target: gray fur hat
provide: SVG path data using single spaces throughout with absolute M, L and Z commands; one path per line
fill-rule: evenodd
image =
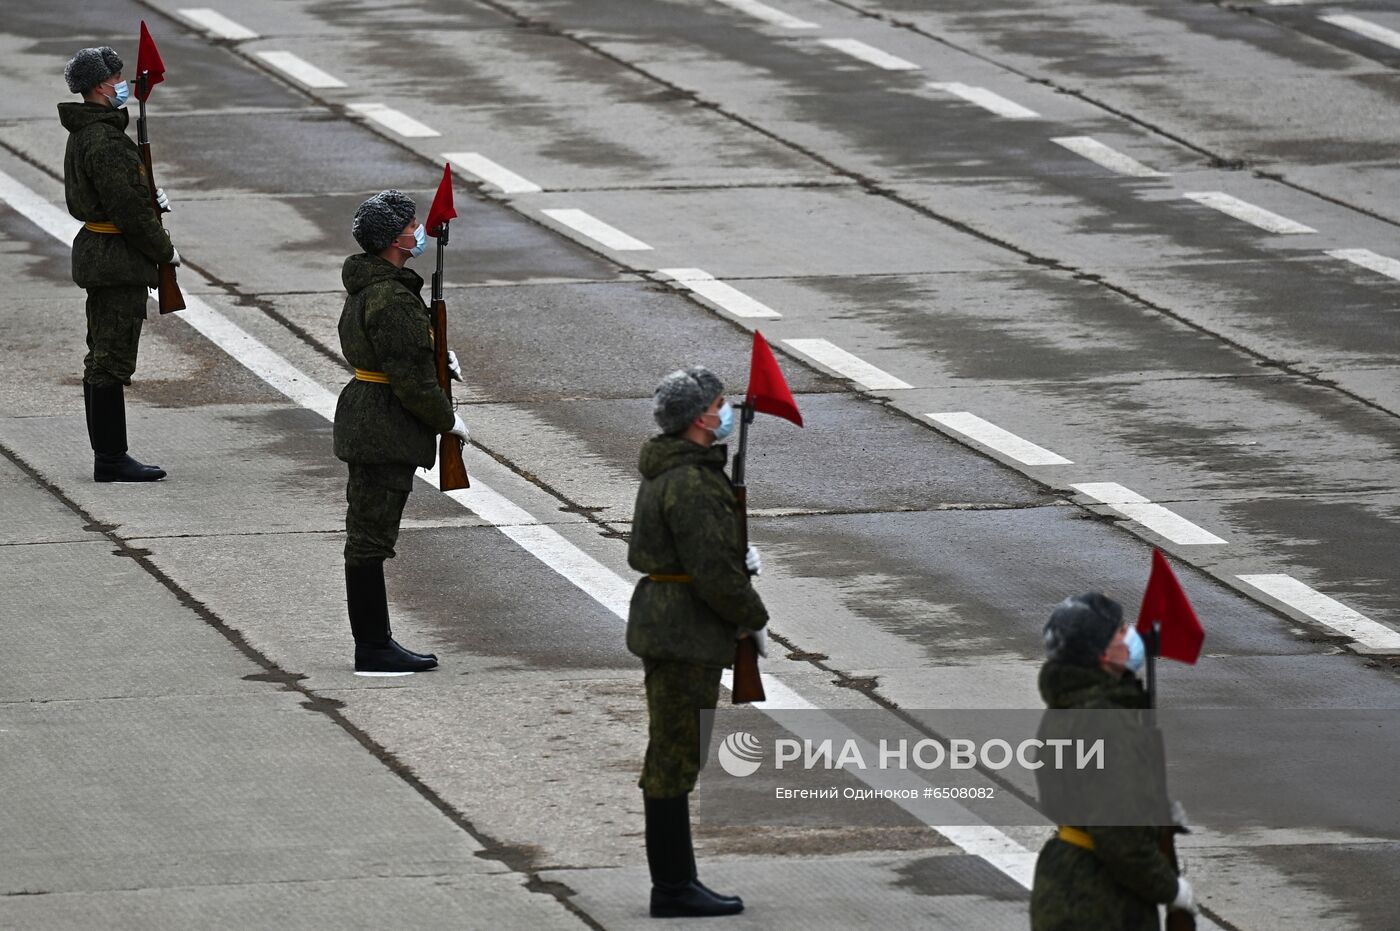
M 364 252 L 376 255 L 390 246 L 416 214 L 416 205 L 412 198 L 393 188 L 368 197 L 356 210 L 352 225 L 352 235 Z
M 1075 665 L 1095 666 L 1117 632 L 1124 625 L 1122 609 L 1117 602 L 1098 592 L 1092 592 L 1068 598 L 1057 605 L 1044 628 L 1043 635 L 1048 658 Z
M 90 47 L 79 50 L 67 63 L 64 70 L 64 76 L 71 93 L 82 94 L 91 90 L 113 75 L 123 70 L 123 61 L 111 47 Z
M 724 384 L 714 373 L 702 366 L 694 366 L 667 374 L 657 386 L 654 395 L 654 418 L 664 434 L 676 434 L 681 432 L 707 409 L 724 391 Z

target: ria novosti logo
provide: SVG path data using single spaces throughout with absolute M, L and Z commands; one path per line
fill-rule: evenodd
M 726 773 L 736 777 L 745 777 L 754 773 L 760 768 L 763 756 L 761 742 L 753 735 L 746 732 L 734 732 L 724 739 L 718 751 L 719 762 Z

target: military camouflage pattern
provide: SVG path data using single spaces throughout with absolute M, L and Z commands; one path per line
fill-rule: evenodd
M 649 741 L 639 786 L 649 798 L 672 798 L 685 795 L 694 790 L 703 759 L 708 756 L 709 732 L 702 732 L 701 710 L 713 710 L 717 704 L 722 669 L 717 666 L 706 666 L 683 662 L 644 660 L 649 726 Z
M 1158 828 L 1151 826 L 1089 826 L 1083 828 L 1095 843 L 1092 851 L 1053 837 L 1044 845 L 1037 861 L 1031 899 L 1031 923 L 1033 931 L 1095 931 L 1110 928 L 1126 931 L 1149 931 L 1160 928 L 1157 904 L 1173 901 L 1177 887 L 1176 872 L 1157 846 Z M 1050 708 L 1106 709 L 1146 709 L 1146 693 L 1131 672 L 1120 679 L 1099 668 L 1052 661 L 1042 667 L 1039 683 L 1042 696 Z M 1144 823 L 1157 819 L 1168 803 L 1152 780 L 1141 780 L 1140 802 Z M 1054 772 L 1048 767 L 1036 771 L 1042 809 L 1053 819 L 1057 791 Z M 1126 733 L 1121 737 L 1110 737 L 1110 745 L 1145 755 L 1152 744 L 1145 729 L 1138 733 Z M 1142 728 L 1135 715 L 1112 716 L 1126 728 Z M 1072 736 L 1042 733 L 1040 737 Z M 1145 764 L 1129 771 L 1142 772 Z
M 350 463 L 403 464 L 430 468 L 436 458 L 436 436 L 451 429 L 456 418 L 450 401 L 438 384 L 429 310 L 421 299 L 422 277 L 408 268 L 399 269 L 383 258 L 362 253 L 347 258 L 341 276 L 348 293 L 338 328 L 345 360 L 357 369 L 386 373 L 389 385 L 351 380 L 340 393 L 334 423 L 334 447 L 337 458 Z
M 345 561 L 347 567 L 393 559 L 402 516 L 414 479 L 414 467 L 402 465 L 377 465 L 350 463 L 346 495 L 347 499 Z
M 58 105 L 61 124 L 69 131 L 64 164 L 64 179 L 67 207 L 72 217 L 85 222 L 111 222 L 121 230 L 121 234 L 102 234 L 83 229 L 78 232 L 72 248 L 72 277 L 79 286 L 88 289 L 128 285 L 157 286 L 157 264 L 171 261 L 175 251 L 150 200 L 150 186 L 135 142 L 126 133 L 130 112 L 100 104 L 67 102 Z
M 628 650 L 645 659 L 682 661 L 712 667 L 732 666 L 739 629 L 762 629 L 769 616 L 745 569 L 737 501 L 724 469 L 728 454 L 725 446 L 703 447 L 679 436 L 659 435 L 645 443 L 639 460 L 643 479 L 637 495 L 629 547 L 630 567 L 645 574 L 688 575 L 691 583 L 639 581 L 631 601 L 627 632 Z
M 84 382 L 94 386 L 129 385 L 136 366 L 140 337 L 147 310 L 148 291 L 144 285 L 95 288 L 88 289 L 86 305 L 88 351 L 84 358 Z

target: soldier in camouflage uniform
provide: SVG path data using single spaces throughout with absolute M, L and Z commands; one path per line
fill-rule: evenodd
M 334 454 L 348 464 L 345 566 L 348 612 L 355 643 L 355 670 L 374 672 L 416 672 L 437 666 L 436 656 L 406 650 L 391 637 L 383 563 L 394 556 L 400 521 L 418 467 L 431 467 L 435 461 L 439 433 L 450 432 L 466 443 L 468 430 L 438 382 L 430 313 L 420 294 L 424 280 L 404 263 L 422 253 L 426 240 L 412 198 L 389 189 L 364 201 L 355 214 L 351 233 L 363 251 L 346 259 L 341 276 L 348 294 L 338 326 L 343 353 L 356 374 L 339 395 L 334 424 Z M 454 355 L 449 355 L 454 377 L 461 378 Z
M 646 442 L 640 457 L 641 483 L 636 500 L 628 563 L 647 576 L 639 581 L 631 602 L 627 632 L 628 649 L 643 659 L 649 718 L 649 740 L 640 785 L 644 795 L 647 855 L 652 879 L 650 910 L 654 917 L 731 915 L 744 909 L 740 898 L 715 893 L 698 881 L 691 835 L 688 799 L 694 788 L 704 753 L 699 713 L 716 707 L 722 669 L 734 663 L 736 638 L 761 630 L 769 617 L 749 577 L 761 568 L 756 550 L 743 551 L 736 496 L 724 471 L 728 447 L 715 444 L 727 436 L 734 421 L 719 378 L 701 366 L 668 374 L 656 389 L 654 415 L 662 433 Z
M 1148 736 L 1137 714 L 1093 715 L 1096 736 L 1107 734 L 1108 746 L 1137 762 L 1122 769 L 1130 779 L 1112 789 L 1116 804 L 1129 806 L 1111 813 L 1114 819 L 1128 810 L 1144 812 L 1134 825 L 1063 825 L 1041 850 L 1037 861 L 1031 897 L 1032 931 L 1155 931 L 1160 928 L 1158 905 L 1195 913 L 1197 908 L 1192 888 L 1158 846 L 1159 827 L 1166 819 L 1154 813 L 1170 810 L 1158 786 L 1146 771 Z M 1136 630 L 1124 623 L 1120 605 L 1100 593 L 1089 593 L 1064 600 L 1054 611 L 1044 631 L 1048 657 L 1039 674 L 1039 689 L 1049 709 L 1134 710 L 1148 707 L 1147 695 L 1135 673 L 1145 655 Z M 1042 809 L 1057 821 L 1056 808 L 1064 808 L 1071 791 L 1050 766 L 1036 770 Z M 1073 738 L 1071 733 L 1046 734 L 1043 727 L 1041 736 Z
M 151 203 L 150 186 L 136 145 L 126 134 L 128 85 L 122 78 L 123 63 L 112 48 L 83 48 L 67 64 L 64 75 L 71 92 L 82 95 L 83 101 L 58 104 L 60 122 L 69 133 L 64 168 L 66 203 L 71 216 L 85 223 L 72 244 L 72 277 L 87 293 L 87 346 L 83 382 L 88 431 L 94 455 L 94 481 L 157 481 L 167 474 L 159 467 L 144 465 L 127 454 L 124 390 L 135 369 L 149 288 L 157 285 L 157 264 L 179 264 L 179 258 Z M 169 207 L 163 191 L 156 191 L 163 210 Z

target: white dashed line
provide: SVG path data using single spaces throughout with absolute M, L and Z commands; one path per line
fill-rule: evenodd
M 402 136 L 410 138 L 436 137 L 441 135 L 438 131 L 398 110 L 376 102 L 366 102 L 347 105 L 347 109 L 376 122 Z
M 718 0 L 718 2 L 775 26 L 791 29 L 811 29 L 818 28 L 818 24 L 807 21 L 794 16 L 755 0 Z
M 572 229 L 614 251 L 637 251 L 652 250 L 651 246 L 609 225 L 580 209 L 543 209 L 542 213 L 559 223 Z
M 1297 234 L 1316 233 L 1315 229 L 1282 216 L 1222 192 L 1188 192 L 1183 194 L 1184 197 L 1270 232 L 1282 234 Z
M 1038 113 L 983 87 L 972 86 L 957 82 L 931 82 L 928 87 L 951 94 L 1000 116 L 1013 119 L 1024 119 L 1039 118 Z
M 311 64 L 292 53 L 283 51 L 258 51 L 257 56 L 270 65 L 286 74 L 299 83 L 309 88 L 318 89 L 343 88 L 347 86 L 344 82 Z
M 672 268 L 658 270 L 673 279 L 674 284 L 699 295 L 735 317 L 758 319 L 780 319 L 782 315 L 726 283 L 718 280 L 704 270 L 692 268 Z
M 1166 173 L 1151 168 L 1091 137 L 1079 136 L 1053 138 L 1051 141 L 1103 167 L 1122 175 L 1142 178 L 1165 177 Z
M 1026 465 L 1037 466 L 1071 464 L 1069 460 L 1020 437 L 970 412 L 926 413 L 932 421 L 967 437 L 978 443 Z
M 461 152 L 457 153 L 444 153 L 443 157 L 464 171 L 482 180 L 499 188 L 505 193 L 536 193 L 542 190 L 539 186 L 478 153 L 472 152 Z
M 870 364 L 824 339 L 791 339 L 782 341 L 795 351 L 870 390 L 886 390 L 909 389 L 913 386 Z
M 1345 260 L 1372 271 L 1400 280 L 1400 261 L 1376 253 L 1365 249 L 1341 249 L 1337 250 L 1328 250 L 1326 254 L 1332 257 Z
M 1286 574 L 1237 575 L 1240 581 L 1311 618 L 1318 623 L 1352 638 L 1367 651 L 1392 653 L 1400 651 L 1400 632 L 1374 621 L 1334 599 L 1320 593 L 1303 583 Z
M 864 62 L 889 70 L 903 71 L 912 70 L 920 70 L 920 66 L 855 39 L 836 38 L 819 40 L 821 44 L 842 52 Z
M 212 9 L 206 8 L 177 9 L 178 14 L 213 37 L 236 40 L 258 39 L 258 34 Z
M 1200 545 L 1223 544 L 1227 541 L 1207 531 L 1166 508 L 1156 504 L 1139 494 L 1117 483 L 1082 483 L 1070 485 L 1073 489 L 1110 507 L 1168 540 L 1179 545 Z
M 1332 14 L 1318 17 L 1323 21 L 1358 34 L 1377 42 L 1384 44 L 1393 48 L 1400 49 L 1400 32 L 1388 28 L 1362 18 L 1346 14 Z

